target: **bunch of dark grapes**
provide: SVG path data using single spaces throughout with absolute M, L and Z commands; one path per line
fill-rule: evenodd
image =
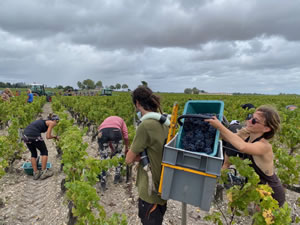
M 203 153 L 210 154 L 213 152 L 214 142 L 216 134 L 216 129 L 213 127 L 207 122 L 200 118 L 185 118 L 184 121 L 183 130 L 181 140 L 181 144 L 183 149 L 194 152 L 199 152 Z M 216 115 L 207 113 L 203 115 L 212 116 Z

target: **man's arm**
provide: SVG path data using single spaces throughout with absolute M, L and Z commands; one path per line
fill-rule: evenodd
M 129 140 L 124 138 L 125 151 L 125 155 L 127 155 L 129 148 Z
M 127 152 L 126 158 L 125 160 L 127 164 L 130 164 L 134 162 L 139 162 L 140 160 L 140 156 L 135 154 L 135 153 L 130 150 Z

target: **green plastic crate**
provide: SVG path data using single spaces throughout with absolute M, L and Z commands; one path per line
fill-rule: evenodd
M 224 103 L 223 101 L 213 100 L 191 100 L 187 102 L 186 102 L 183 113 L 183 115 L 190 114 L 201 114 L 210 113 L 217 114 L 220 121 L 222 121 L 224 108 Z M 199 154 L 205 154 L 207 155 L 214 156 L 217 154 L 218 146 L 219 134 L 219 130 L 217 130 L 216 133 L 214 143 L 213 152 L 210 154 L 194 152 L 192 153 Z M 178 133 L 176 148 L 182 149 L 181 137 L 183 137 L 184 133 L 183 126 L 181 126 Z
M 33 170 L 31 162 L 25 162 L 22 166 L 23 170 L 24 168 L 25 173 L 29 175 L 33 175 Z M 50 162 L 47 162 L 47 164 L 46 168 L 49 169 L 53 166 L 52 165 Z M 41 162 L 39 163 L 38 164 L 38 170 L 41 170 L 42 166 Z

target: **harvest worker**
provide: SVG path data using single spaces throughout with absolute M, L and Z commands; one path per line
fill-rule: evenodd
M 291 111 L 295 111 L 293 110 L 297 109 L 297 106 L 293 105 L 287 105 L 286 108 L 287 109 Z
M 239 155 L 240 158 L 243 158 L 244 153 L 239 153 L 237 149 L 235 148 L 229 143 L 223 140 L 224 156 L 224 162 L 222 168 L 222 169 L 226 169 L 230 167 L 229 157 Z M 238 120 L 232 120 L 229 125 L 228 128 L 228 129 L 234 133 L 236 133 L 244 127 L 245 126 L 244 122 L 242 125 Z M 240 106 L 244 109 L 247 110 L 255 109 L 254 105 L 250 103 L 247 103 Z M 246 121 L 251 119 L 253 114 L 249 113 L 248 114 L 246 117 Z
M 153 94 L 152 90 L 144 86 L 140 86 L 133 91 L 132 96 L 133 103 L 138 113 L 141 113 L 141 122 L 138 127 L 130 150 L 128 152 L 126 158 L 126 163 L 130 164 L 134 162 L 139 162 L 137 176 L 137 185 L 139 198 L 138 201 L 138 214 L 143 225 L 162 225 L 163 217 L 167 208 L 167 202 L 160 197 L 157 192 L 159 185 L 161 170 L 161 165 L 163 153 L 163 148 L 168 135 L 168 127 L 163 122 L 153 118 L 145 119 L 148 115 L 159 112 L 158 110 L 162 113 L 160 106 L 160 101 L 159 97 Z M 144 169 L 143 160 L 140 161 L 140 154 L 145 152 L 145 148 L 149 159 L 152 175 L 150 179 L 148 174 Z M 152 189 L 150 191 L 149 183 L 151 182 Z
M 246 127 L 242 129 L 236 134 L 227 129 L 215 116 L 211 119 L 206 119 L 205 121 L 209 122 L 212 126 L 219 130 L 223 139 L 231 144 L 242 153 L 244 153 L 244 158 L 248 158 L 252 162 L 251 166 L 259 176 L 261 184 L 268 184 L 272 188 L 274 193 L 272 195 L 274 199 L 278 201 L 280 207 L 285 203 L 285 191 L 279 179 L 275 174 L 273 161 L 274 157 L 272 146 L 268 141 L 273 137 L 280 127 L 280 118 L 278 112 L 273 107 L 264 105 L 256 109 L 251 119 L 247 120 Z
M 129 145 L 128 134 L 128 130 L 126 124 L 122 118 L 117 116 L 110 116 L 105 119 L 101 124 L 98 129 L 98 140 L 100 155 L 100 159 L 106 159 L 110 154 L 110 158 L 116 155 L 119 157 L 125 157 L 122 153 L 123 145 L 123 139 L 125 146 L 125 156 L 127 153 Z M 115 170 L 114 183 L 122 182 L 121 170 L 122 166 L 118 165 Z M 106 188 L 106 171 L 103 170 L 99 176 L 102 189 L 105 190 Z
M 1 98 L 3 101 L 10 102 L 10 98 L 8 94 L 4 91 L 3 92 L 1 95 Z
M 33 101 L 33 95 L 30 89 L 28 89 L 27 92 L 28 98 L 27 99 L 27 103 L 32 103 Z
M 48 159 L 48 151 L 45 143 L 42 137 L 41 138 L 41 133 L 46 132 L 46 139 L 54 139 L 58 140 L 58 136 L 52 136 L 52 130 L 57 124 L 59 120 L 59 116 L 50 114 L 46 120 L 37 120 L 28 125 L 24 130 L 23 139 L 31 153 L 31 160 L 33 171 L 33 180 L 41 179 L 45 179 L 53 175 L 53 171 L 51 171 L 46 168 Z M 42 161 L 42 171 L 38 170 L 37 165 L 37 148 L 40 152 Z
M 14 96 L 12 92 L 9 88 L 6 88 L 3 92 L 1 97 L 3 101 L 11 102 L 10 101 L 10 97 L 14 97 Z
M 252 109 L 253 107 L 255 110 L 255 106 L 254 105 L 250 103 L 246 103 L 246 104 L 241 105 L 242 108 L 248 110 Z
M 7 89 L 6 87 L 5 92 L 9 97 L 14 97 L 13 92 L 8 88 Z

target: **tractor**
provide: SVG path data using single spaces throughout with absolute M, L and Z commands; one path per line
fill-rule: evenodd
M 31 87 L 30 88 L 34 96 L 46 96 L 46 98 L 47 102 L 51 102 L 51 96 L 53 96 L 53 93 L 51 92 L 45 91 L 45 86 L 42 84 L 31 84 Z
M 104 96 L 112 96 L 112 89 L 104 88 L 101 89 L 101 94 L 99 95 Z

